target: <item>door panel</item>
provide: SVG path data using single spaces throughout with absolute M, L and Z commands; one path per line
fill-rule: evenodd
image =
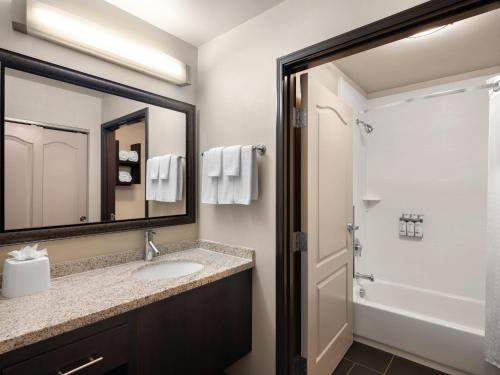
M 334 370 L 353 341 L 352 320 L 352 240 L 346 226 L 352 219 L 352 110 L 335 95 L 308 76 L 307 107 L 308 111 L 307 138 L 307 174 L 302 177 L 307 179 L 307 193 L 302 197 L 307 200 L 307 225 L 308 247 L 304 287 L 307 288 L 307 305 L 302 308 L 307 339 L 303 341 L 303 353 L 307 358 L 308 375 L 330 375 Z
M 82 216 L 87 217 L 87 136 L 83 134 L 49 129 L 43 129 L 43 158 L 44 162 L 43 175 L 43 226 L 75 224 L 79 223 Z
M 41 129 L 35 126 L 29 126 L 5 122 L 5 194 L 4 198 L 5 202 L 5 229 L 8 230 L 33 227 L 41 225 L 41 208 L 39 204 L 41 198 L 39 188 L 41 184 L 41 165 L 42 161 L 41 152 L 41 140 L 42 136 Z

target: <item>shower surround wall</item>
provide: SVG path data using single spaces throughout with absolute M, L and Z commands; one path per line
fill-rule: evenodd
M 365 117 L 375 130 L 369 135 L 366 145 L 367 165 L 367 195 L 380 197 L 381 201 L 366 208 L 366 241 L 363 256 L 358 263 L 359 271 L 372 273 L 379 279 L 484 301 L 485 282 L 487 165 L 488 135 L 488 90 L 480 90 L 417 101 L 368 112 Z M 440 91 L 485 83 L 485 78 L 453 83 L 381 98 L 367 100 L 368 108 Z M 424 236 L 422 240 L 400 239 L 398 233 L 398 219 L 402 213 L 424 213 Z

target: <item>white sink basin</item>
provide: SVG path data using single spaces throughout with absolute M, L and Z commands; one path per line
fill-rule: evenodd
M 203 267 L 203 265 L 195 262 L 183 261 L 172 261 L 162 263 L 149 265 L 142 268 L 138 270 L 133 273 L 136 278 L 142 280 L 150 280 L 169 279 L 184 276 L 200 271 Z

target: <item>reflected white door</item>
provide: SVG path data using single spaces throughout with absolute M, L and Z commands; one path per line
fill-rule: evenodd
M 42 222 L 43 226 L 75 224 L 87 221 L 87 136 L 84 134 L 43 128 L 43 190 L 42 195 L 43 203 L 43 211 Z
M 5 122 L 5 226 L 6 230 L 15 229 L 80 223 L 86 220 L 88 214 L 87 205 L 87 135 L 78 133 L 48 129 L 36 126 Z
M 352 239 L 347 227 L 352 220 L 352 110 L 335 95 L 309 76 L 307 95 L 308 122 L 307 127 L 307 174 L 307 236 L 308 240 L 307 263 L 304 268 L 307 297 L 307 306 L 303 305 L 303 331 L 305 330 L 305 339 L 302 345 L 304 355 L 307 359 L 308 375 L 331 375 L 334 370 L 353 341 L 352 312 L 352 284 L 353 266 Z
M 41 128 L 34 126 L 30 126 L 5 122 L 5 197 L 5 229 L 8 230 L 41 226 L 42 221 L 41 198 L 41 188 L 42 154 L 41 150 L 42 140 Z

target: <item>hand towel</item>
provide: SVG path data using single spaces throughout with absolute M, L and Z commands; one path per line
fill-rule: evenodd
M 238 204 L 249 205 L 252 200 L 257 200 L 258 196 L 258 172 L 256 152 L 251 144 L 246 146 L 242 146 L 241 151 L 241 165 L 240 176 L 235 178 L 234 183 L 234 202 Z
M 159 183 L 158 178 L 159 161 L 158 157 L 153 157 L 155 158 L 148 159 L 146 165 L 146 200 L 156 200 L 156 195 L 158 188 Z M 152 177 L 156 174 L 156 178 Z
M 234 204 L 234 180 L 239 177 L 222 175 L 222 176 L 218 178 L 218 184 L 217 188 L 218 192 L 218 204 Z
M 210 149 L 204 153 L 204 159 L 207 166 L 208 176 L 213 177 L 217 177 L 221 176 L 222 172 L 222 155 L 223 147 L 217 147 Z
M 127 171 L 119 171 L 119 180 L 120 182 L 124 182 L 128 183 L 132 181 L 132 177 L 130 173 Z
M 136 151 L 129 151 L 128 154 L 128 160 L 134 162 L 138 162 L 139 158 L 138 152 Z
M 177 172 L 178 170 L 177 177 L 177 193 L 176 200 L 178 201 L 182 201 L 183 199 L 183 195 L 184 175 L 184 162 L 185 158 L 179 156 L 178 161 L 178 167 Z
M 239 176 L 240 174 L 241 145 L 235 145 L 233 146 L 225 147 L 222 152 L 222 161 L 223 175 L 228 176 Z
M 168 179 L 171 159 L 171 155 L 167 154 L 160 157 L 159 166 L 159 179 Z
M 202 186 L 201 203 L 208 204 L 218 204 L 218 177 L 211 177 L 209 174 L 209 167 L 207 159 L 208 159 L 208 153 L 204 153 L 202 160 Z
M 120 150 L 119 153 L 119 160 L 122 161 L 127 161 L 129 157 L 129 152 L 125 150 Z
M 162 179 L 159 180 L 158 190 L 156 196 L 156 200 L 162 202 L 176 202 L 177 198 L 178 178 L 179 161 L 180 157 L 176 155 L 171 155 L 169 172 L 169 176 L 168 180 Z

